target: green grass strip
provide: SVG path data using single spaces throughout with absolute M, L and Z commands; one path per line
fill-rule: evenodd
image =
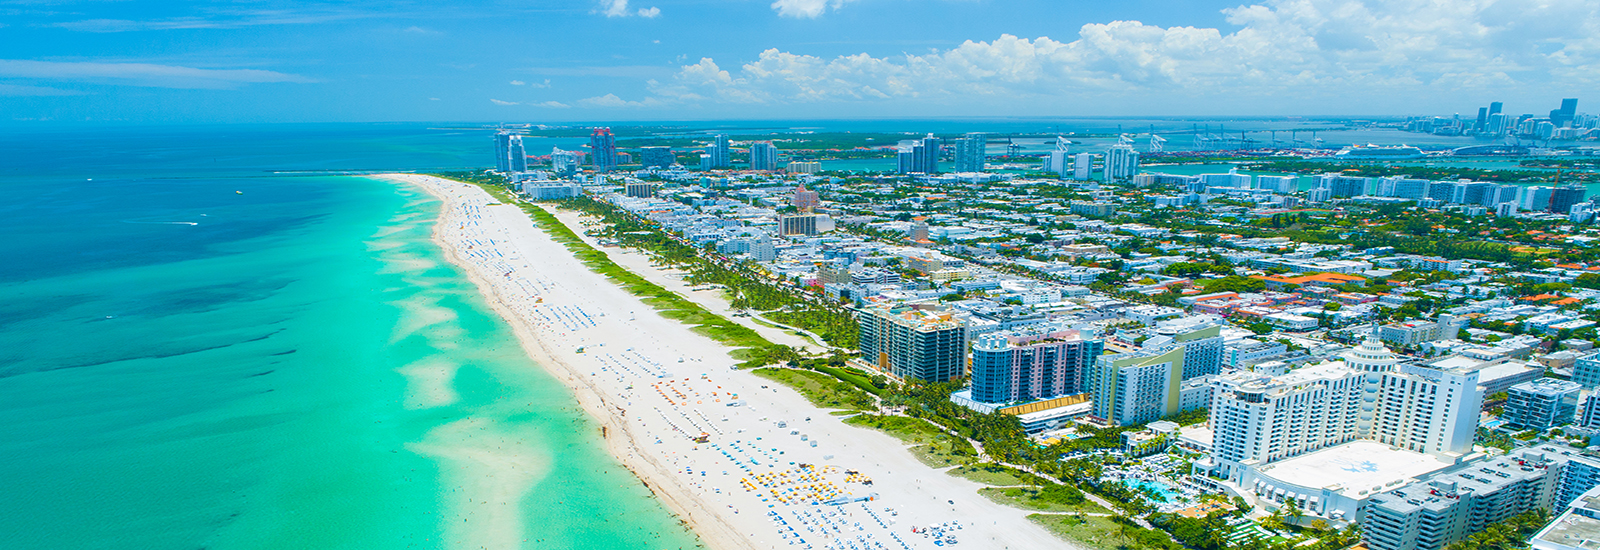
M 538 206 L 516 200 L 506 188 L 481 182 L 464 181 L 479 186 L 496 199 L 507 204 L 517 204 L 543 230 L 557 242 L 562 244 L 591 270 L 605 276 L 667 317 L 691 326 L 697 332 L 729 346 L 739 348 L 767 348 L 777 345 L 752 330 L 713 313 L 679 295 L 649 281 L 615 263 L 603 252 L 592 247 L 551 213 Z M 736 357 L 761 357 L 761 354 L 735 353 Z M 457 181 L 463 181 L 458 178 L 445 177 Z

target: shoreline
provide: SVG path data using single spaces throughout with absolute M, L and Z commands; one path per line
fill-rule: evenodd
M 828 544 L 874 544 L 890 550 L 934 548 L 933 539 L 910 531 L 911 526 L 947 525 L 964 541 L 990 539 L 985 548 L 1074 547 L 1026 518 L 1031 512 L 995 504 L 975 492 L 984 485 L 948 475 L 915 459 L 902 442 L 884 433 L 848 425 L 790 389 L 746 371 L 734 371 L 730 349 L 661 314 L 602 274 L 594 272 L 541 229 L 516 205 L 500 203 L 478 186 L 426 176 L 387 173 L 376 177 L 421 188 L 443 202 L 432 234 L 448 260 L 465 271 L 498 315 L 508 321 L 527 355 L 564 384 L 598 425 L 608 451 L 635 475 L 706 547 L 718 550 L 773 548 L 822 548 Z
M 710 536 L 728 529 L 721 522 L 707 523 L 715 520 L 715 515 L 706 513 L 684 503 L 672 493 L 662 489 L 664 473 L 641 450 L 625 422 L 620 422 L 603 393 L 584 381 L 578 371 L 557 357 L 537 335 L 527 320 L 509 309 L 502 300 L 501 292 L 481 271 L 482 266 L 462 258 L 455 243 L 447 242 L 442 228 L 447 226 L 456 204 L 455 198 L 432 185 L 382 174 L 377 177 L 416 186 L 440 201 L 442 205 L 431 232 L 434 243 L 442 250 L 447 261 L 461 269 L 478 289 L 492 309 L 511 326 L 521 346 L 531 359 L 552 376 L 561 380 L 592 420 L 599 424 L 607 451 L 627 469 L 709 548 L 716 550 L 746 550 L 755 547 L 736 543 L 743 540 L 737 536 Z M 621 437 L 610 437 L 612 432 L 620 433 Z

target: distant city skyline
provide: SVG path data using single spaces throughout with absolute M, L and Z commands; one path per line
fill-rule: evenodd
M 1292 0 L 1169 2 L 1136 0 L 1109 5 L 1062 5 L 1044 0 L 915 2 L 911 0 L 607 0 L 418 6 L 383 3 L 304 3 L 267 8 L 218 3 L 62 2 L 12 3 L 3 25 L 8 47 L 0 58 L 0 121 L 198 122 L 739 120 L 748 119 L 962 116 L 1352 116 L 1459 115 L 1476 125 L 1480 107 L 1501 101 L 1507 114 L 1546 116 L 1567 97 L 1592 106 L 1600 67 L 1600 39 L 1585 30 L 1600 26 L 1600 5 L 1562 1 L 1437 4 L 1412 0 Z

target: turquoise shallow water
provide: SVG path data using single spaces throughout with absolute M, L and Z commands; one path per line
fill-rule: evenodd
M 159 167 L 141 166 L 90 181 L 51 174 L 0 179 L 7 200 L 0 203 L 0 273 L 0 503 L 0 549 L 93 548 L 693 548 L 697 540 L 602 448 L 597 426 L 581 413 L 568 390 L 526 358 L 509 329 L 429 239 L 439 203 L 418 190 L 360 177 L 274 177 L 183 168 L 181 178 L 158 180 Z

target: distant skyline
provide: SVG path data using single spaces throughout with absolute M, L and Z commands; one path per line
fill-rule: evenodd
M 369 121 L 507 121 L 528 122 L 1024 116 L 1475 116 L 1478 107 L 1502 100 L 1508 113 L 1544 115 L 1566 97 L 1580 98 L 1579 111 L 1595 104 L 1600 75 L 1600 2 L 1577 0 L 1494 1 L 1304 0 L 1076 3 L 1042 0 L 650 0 L 493 1 L 443 4 L 394 2 L 201 2 L 0 0 L 0 122 L 30 121 L 175 123 Z

